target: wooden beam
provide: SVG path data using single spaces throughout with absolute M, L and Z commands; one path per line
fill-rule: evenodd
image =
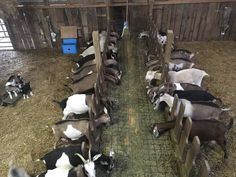
M 153 18 L 153 12 L 154 0 L 149 0 L 149 20 L 151 21 Z
M 83 28 L 84 38 L 86 41 L 89 40 L 89 34 L 88 23 L 87 12 L 88 14 L 87 9 L 80 9 L 80 12 L 82 24 Z
M 18 5 L 17 4 L 17 8 L 32 8 L 40 9 L 57 8 L 79 8 L 98 7 L 104 7 L 108 6 L 104 3 L 90 4 L 81 4 L 77 3 L 71 4 L 71 3 L 69 4 L 49 4 L 51 5 L 38 4 L 30 5 L 32 4 Z M 179 4 L 191 4 L 208 3 L 212 3 L 231 2 L 235 2 L 235 0 L 197 0 L 199 1 L 193 0 L 170 0 L 166 1 L 158 1 L 154 2 L 154 6 L 156 5 L 160 5 Z M 128 4 L 130 6 L 135 6 L 150 5 L 145 1 L 141 2 L 129 2 Z M 124 6 L 126 6 L 127 4 L 125 1 L 124 2 L 120 2 L 116 3 L 114 2 L 109 5 L 109 7 Z
M 174 38 L 174 35 L 173 30 L 168 30 L 167 33 L 167 43 L 165 48 L 164 59 L 165 63 L 169 63 L 169 62 L 171 55 L 171 49 Z
M 110 7 L 111 3 L 110 0 L 105 0 L 105 2 L 107 6 L 106 5 L 106 10 L 107 24 L 107 30 L 111 29 L 110 28 Z M 108 30 L 108 32 L 109 32 L 109 31 Z
M 93 41 L 95 53 L 95 58 L 97 70 L 98 74 L 99 72 L 101 67 L 102 61 L 101 52 L 99 39 L 99 35 L 98 31 L 93 31 L 92 34 Z

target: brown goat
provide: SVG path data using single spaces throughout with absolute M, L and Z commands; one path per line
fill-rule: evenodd
M 90 123 L 88 118 L 84 118 L 82 119 L 77 120 L 75 119 L 67 120 L 63 120 L 56 123 L 51 126 L 54 135 L 57 140 L 54 146 L 54 148 L 58 146 L 56 145 L 63 139 L 65 139 L 71 141 L 77 140 L 81 138 L 81 137 L 85 135 L 90 142 Z M 102 125 L 102 124 L 106 124 L 110 122 L 110 117 L 106 114 L 101 114 L 95 121 L 95 126 L 98 127 Z
M 223 123 L 219 121 L 214 119 L 209 119 L 211 120 L 192 120 L 192 127 L 190 132 L 189 139 L 191 141 L 193 140 L 194 136 L 198 136 L 201 142 L 211 141 L 214 140 L 220 145 L 224 152 L 224 158 L 228 158 L 228 154 L 226 148 L 226 141 L 225 134 L 233 125 L 233 119 L 230 119 L 230 121 L 228 125 L 226 125 Z M 167 131 L 174 128 L 175 126 L 175 120 L 171 120 L 173 121 L 168 121 L 164 123 L 155 123 L 152 128 L 152 132 L 155 137 L 157 137 Z M 184 117 L 183 122 L 184 125 L 186 120 L 186 119 Z

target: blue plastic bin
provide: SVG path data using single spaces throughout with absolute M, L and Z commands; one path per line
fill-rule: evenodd
M 64 39 L 63 40 L 63 44 L 77 44 L 78 43 L 78 39 L 74 38 L 66 38 Z
M 65 54 L 78 54 L 78 39 L 74 38 L 65 38 L 67 39 L 63 39 L 62 50 L 64 55 Z

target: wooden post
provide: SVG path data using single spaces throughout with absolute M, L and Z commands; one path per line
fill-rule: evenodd
M 43 14 L 43 10 L 38 10 L 38 15 L 41 22 L 45 38 L 47 42 L 49 47 L 52 48 L 53 48 L 53 44 L 52 44 L 50 31 L 47 23 L 46 19 Z
M 87 9 L 85 8 L 81 8 L 79 9 L 80 13 L 82 22 L 83 30 L 84 37 L 85 41 L 89 40 L 89 33 L 88 24 L 87 13 Z
M 153 19 L 153 10 L 154 0 L 149 0 L 149 17 L 150 23 Z
M 162 83 L 166 82 L 167 80 L 168 71 L 168 67 L 167 64 L 164 64 L 162 69 L 161 82 Z
M 99 35 L 98 31 L 93 31 L 92 35 L 93 39 L 94 48 L 95 52 L 95 57 L 97 72 L 100 73 L 100 71 L 102 60 L 101 54 Z
M 165 47 L 165 51 L 164 56 L 165 63 L 169 63 L 171 55 L 171 49 L 174 38 L 174 35 L 173 30 L 168 30 L 167 33 L 167 43 Z
M 90 108 L 89 111 L 89 138 L 90 146 L 91 146 L 93 147 L 95 143 L 96 128 L 94 115 L 93 112 L 92 108 Z M 94 95 L 92 95 L 92 100 L 91 98 L 92 104 L 93 105 L 94 100 L 93 96 L 94 98 Z
M 179 112 L 176 118 L 176 122 L 175 127 L 173 131 L 174 134 L 173 139 L 175 143 L 179 143 L 181 133 L 182 129 L 182 122 L 185 109 L 185 105 L 184 107 L 183 103 L 180 104 Z
M 187 154 L 185 162 L 183 165 L 184 170 L 185 172 L 185 176 L 188 177 L 190 176 L 190 173 L 193 167 L 194 165 L 195 167 L 195 162 L 198 152 L 199 154 L 200 148 L 200 141 L 198 137 L 196 136 L 195 136 L 192 143 L 190 148 L 187 152 Z M 202 177 L 201 175 L 200 177 Z
M 183 128 L 183 130 L 181 134 L 180 140 L 176 150 L 177 150 L 177 156 L 180 163 L 184 161 L 183 160 L 185 155 L 186 146 L 188 145 L 188 141 L 189 135 L 191 130 L 192 122 L 191 118 L 188 117 Z
M 174 97 L 173 105 L 171 109 L 170 119 L 173 120 L 174 120 L 176 116 L 175 117 L 175 113 L 177 108 L 178 100 L 178 98 L 177 93 Z
M 204 163 L 201 167 L 199 171 L 197 176 L 202 177 L 209 177 L 210 169 L 210 168 L 209 164 L 207 160 L 204 160 Z
M 105 0 L 106 2 L 106 11 L 107 15 L 106 13 L 107 17 L 107 30 L 109 34 L 110 30 L 110 0 Z

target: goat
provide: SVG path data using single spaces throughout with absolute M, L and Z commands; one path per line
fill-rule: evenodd
M 90 131 L 89 122 L 89 118 L 83 118 L 78 120 L 76 119 L 69 119 L 57 122 L 51 126 L 54 135 L 56 139 L 57 139 L 55 144 L 54 147 L 57 147 L 58 142 L 63 139 L 74 141 L 79 139 L 83 136 L 85 135 L 86 136 L 88 140 L 90 140 L 89 135 Z M 106 114 L 102 114 L 96 119 L 95 120 L 95 127 L 98 127 L 104 124 L 110 123 L 110 117 Z
M 72 168 L 77 166 L 83 164 L 83 163 L 82 159 L 78 156 L 77 157 L 76 153 L 83 155 L 85 158 L 89 158 L 90 154 L 90 149 L 86 148 L 84 143 L 80 144 L 82 145 L 76 145 L 59 148 L 53 150 L 44 155 L 42 158 L 35 160 L 38 161 L 42 161 L 45 165 L 47 170 L 50 169 L 54 169 L 60 167 L 66 166 Z M 106 172 L 111 172 L 114 167 L 114 156 L 113 158 L 114 152 L 110 150 L 109 156 L 98 152 L 93 150 L 91 150 L 91 157 L 95 157 L 96 155 L 100 154 L 100 157 L 95 161 L 95 165 L 98 166 L 102 167 Z
M 175 59 L 177 60 L 171 60 L 168 64 L 169 71 L 180 71 L 180 70 L 192 68 L 194 65 L 194 63 L 180 59 Z
M 9 167 L 8 176 L 6 177 L 30 177 L 30 176 L 26 171 L 24 168 L 20 168 L 12 164 L 12 162 L 10 162 L 9 165 L 10 169 Z
M 189 50 L 183 49 L 174 49 L 173 51 L 172 49 L 171 56 L 171 60 L 180 59 L 184 59 L 190 62 L 192 62 L 192 58 L 194 57 L 194 53 L 190 52 Z
M 93 74 L 96 74 L 97 72 L 96 66 L 94 65 L 89 65 L 91 66 L 84 67 L 77 71 L 76 74 L 72 75 L 71 78 L 73 80 L 72 84 L 74 84 L 78 82 L 84 78 L 89 76 Z
M 185 69 L 177 72 L 173 71 L 169 71 L 167 77 L 167 82 L 176 83 L 188 83 L 192 84 L 197 85 L 200 87 L 201 87 L 201 85 L 203 77 L 208 76 L 209 76 L 205 71 L 193 68 L 189 69 Z
M 108 81 L 112 83 L 113 84 L 119 85 L 120 83 L 120 82 L 119 78 L 116 77 L 110 74 L 106 73 L 104 73 L 104 77 L 105 81 Z
M 92 107 L 91 96 L 92 95 L 80 94 L 75 94 L 71 96 L 67 98 L 66 98 L 59 102 L 55 100 L 52 101 L 55 102 L 60 105 L 61 109 L 62 107 L 63 113 L 64 115 L 62 119 L 65 120 L 66 118 L 70 113 L 81 114 L 88 112 L 90 107 Z M 105 106 L 104 109 L 101 111 L 107 114 L 108 112 Z
M 79 167 L 77 165 L 77 167 L 73 169 L 70 165 L 65 166 L 61 166 L 47 171 L 43 173 L 36 177 L 72 177 L 76 177 L 81 176 L 81 173 L 85 173 L 88 177 L 96 177 L 95 164 L 94 162 L 100 157 L 101 157 L 101 154 L 98 154 L 93 157 L 93 159 L 91 159 L 91 155 L 89 155 L 89 159 L 87 160 L 85 160 L 83 156 L 78 153 L 74 154 L 78 156 L 79 156 L 83 163 L 83 166 Z M 67 159 L 63 159 L 63 161 L 65 160 L 69 160 Z M 65 157 L 63 158 L 67 158 L 69 157 Z
M 159 79 L 161 79 L 161 73 L 158 73 L 158 71 L 147 71 L 145 78 L 146 83 L 147 82 L 149 82 L 153 79 L 161 80 Z
M 222 109 L 218 107 L 207 104 L 193 104 L 189 101 L 185 99 L 179 99 L 177 105 L 174 115 L 177 116 L 178 113 L 180 108 L 180 103 L 182 102 L 184 105 L 185 106 L 184 117 L 190 117 L 195 120 L 200 120 L 204 118 L 205 119 L 209 119 L 213 118 L 218 119 L 220 118 L 222 112 L 228 111 L 230 110 L 229 108 L 223 109 Z M 172 109 L 174 100 L 174 97 L 166 93 L 165 94 L 159 97 L 154 104 L 154 110 L 158 109 L 159 106 L 161 102 L 164 102 L 169 106 L 170 110 Z
M 148 31 L 144 31 L 140 33 L 139 34 L 138 38 L 140 39 L 145 38 L 149 38 L 149 32 Z
M 193 101 L 197 102 L 200 101 L 204 101 L 208 102 L 209 101 L 214 101 L 212 102 L 219 100 L 221 103 L 221 99 L 214 96 L 208 92 L 207 91 L 199 90 L 191 90 L 185 91 L 179 90 L 175 90 L 173 93 L 173 95 L 177 94 L 178 96 L 178 98 L 182 99 L 186 99 L 192 102 Z
M 91 54 L 89 54 L 85 56 L 79 58 L 79 59 L 76 64 L 77 64 L 77 67 L 81 67 L 82 66 L 89 61 L 96 59 L 95 58 L 95 54 L 93 53 Z
M 221 102 L 221 99 L 213 96 L 213 95 L 206 91 L 200 90 L 189 90 L 185 91 L 179 90 L 175 90 L 172 95 L 173 97 L 176 93 L 176 96 L 177 94 L 179 99 L 185 99 L 191 101 L 192 103 L 194 102 L 199 104 L 203 104 L 204 102 L 214 102 L 218 101 Z M 156 91 L 151 99 L 152 104 L 162 93 L 158 94 L 157 93 L 157 92 Z M 209 106 L 210 103 L 208 103 Z
M 13 92 L 15 97 L 19 96 L 18 95 L 17 93 L 19 93 L 23 83 L 24 83 L 23 80 L 23 79 L 19 74 L 17 75 L 13 75 L 9 77 L 5 85 L 5 89 L 8 94 L 11 100 L 12 99 L 13 99 L 11 92 Z
M 30 84 L 30 82 L 26 82 L 28 83 L 25 83 L 22 85 L 21 92 L 23 95 L 24 100 L 25 98 L 29 98 L 29 94 L 31 96 L 33 96 L 33 94 Z
M 167 40 L 167 34 L 164 32 L 159 32 L 157 35 L 158 43 L 163 46 L 164 45 L 166 44 Z
M 154 102 L 157 95 L 159 96 L 162 93 L 167 93 L 173 96 L 174 95 L 174 91 L 178 90 L 182 91 L 195 90 L 201 90 L 203 91 L 204 89 L 196 85 L 191 84 L 187 83 L 172 83 L 166 82 L 162 84 L 158 87 L 149 88 L 147 91 L 147 94 L 152 103 Z
M 122 72 L 113 68 L 105 67 L 104 70 L 105 68 L 105 73 L 108 74 L 109 74 L 119 79 L 120 81 L 122 74 Z
M 106 61 L 104 62 L 106 67 L 114 68 L 115 69 L 119 71 L 120 72 L 121 71 L 120 66 L 120 65 L 116 60 L 110 59 L 106 59 L 108 60 L 104 60 Z
M 223 123 L 219 121 L 214 119 L 206 120 L 205 121 L 203 117 L 203 120 L 192 120 L 192 126 L 191 128 L 189 138 L 191 142 L 195 136 L 199 137 L 201 143 L 203 142 L 210 141 L 214 140 L 220 145 L 224 152 L 224 158 L 228 158 L 228 154 L 226 148 L 226 141 L 225 134 L 233 125 L 233 119 L 230 119 L 230 121 L 228 125 L 226 125 Z M 173 120 L 163 123 L 157 123 L 153 124 L 152 128 L 152 132 L 155 137 L 158 137 L 165 132 L 175 127 L 175 120 Z M 186 119 L 183 119 L 183 124 L 185 124 Z
M 93 72 L 95 73 L 88 74 L 87 76 L 83 77 L 82 76 L 79 80 L 73 81 L 73 85 L 72 83 L 68 85 L 64 85 L 67 87 L 74 93 L 72 94 L 78 94 L 91 93 L 95 93 L 92 91 L 94 88 L 94 84 L 96 83 L 97 79 L 97 73 Z

